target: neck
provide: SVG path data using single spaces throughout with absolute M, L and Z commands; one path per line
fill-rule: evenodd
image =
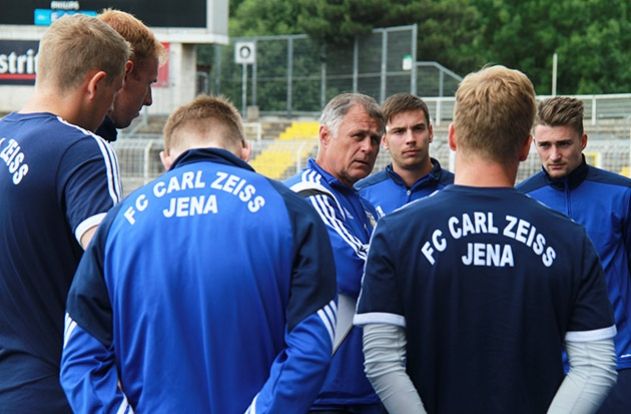
M 461 150 L 456 152 L 455 175 L 454 184 L 475 187 L 513 187 L 516 179 L 519 162 L 509 163 L 502 163 L 484 158 L 478 155 L 464 155 Z
M 411 169 L 406 169 L 399 166 L 393 163 L 392 168 L 395 173 L 401 177 L 407 187 L 410 188 L 417 181 L 421 178 L 430 173 L 432 169 L 432 164 L 429 156 L 426 161 L 418 167 Z
M 87 121 L 83 119 L 82 115 L 81 107 L 83 103 L 78 97 L 74 91 L 67 91 L 61 92 L 54 90 L 41 88 L 36 90 L 33 96 L 19 112 L 22 113 L 47 112 L 59 116 L 68 122 L 82 127 L 88 129 L 92 129 L 92 125 L 87 125 Z

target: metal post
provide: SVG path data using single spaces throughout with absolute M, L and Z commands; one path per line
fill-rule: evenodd
M 252 67 L 252 105 L 255 106 L 257 105 L 257 61 L 255 60 Z
M 416 66 L 417 58 L 417 34 L 418 28 L 417 24 L 414 24 L 412 30 L 412 61 L 411 80 L 410 86 L 411 88 L 410 93 L 416 96 L 417 92 L 417 64 Z
M 144 150 L 143 159 L 144 157 L 143 174 L 143 183 L 146 184 L 151 180 L 150 171 L 150 159 L 151 151 L 153 147 L 153 140 L 150 140 L 146 146 Z
M 556 52 L 553 54 L 552 81 L 552 90 L 551 92 L 552 96 L 556 96 L 557 90 L 557 72 L 558 56 Z
M 288 48 L 287 57 L 288 61 L 287 72 L 287 107 L 288 115 L 291 116 L 292 112 L 292 88 L 293 66 L 293 38 L 289 36 L 288 41 Z
M 436 108 L 435 121 L 435 125 L 438 126 L 441 124 L 441 117 L 442 103 L 442 99 L 443 98 L 439 97 L 436 102 Z
M 444 73 L 442 69 L 439 69 L 439 97 L 443 97 L 444 95 Z
M 592 99 L 591 97 L 592 103 L 592 118 L 591 123 L 592 125 L 596 125 L 597 117 L 597 105 L 596 96 L 592 95 Z
M 381 74 L 380 97 L 380 102 L 384 101 L 386 97 L 386 92 L 387 58 L 387 31 L 384 30 L 382 33 L 382 45 L 381 68 Z
M 354 39 L 353 58 L 353 66 L 352 91 L 356 93 L 358 90 L 358 60 L 359 48 L 358 43 L 359 41 L 357 35 Z
M 215 45 L 214 49 L 215 65 L 213 71 L 215 74 L 215 87 L 213 93 L 218 96 L 221 92 L 221 67 L 222 69 L 221 62 L 221 46 Z
M 246 117 L 247 101 L 247 64 L 243 63 L 242 66 L 242 117 L 244 118 Z
M 320 101 L 320 108 L 324 108 L 324 107 L 326 103 L 326 72 L 327 74 L 326 68 L 326 64 L 325 62 L 321 62 L 321 80 Z

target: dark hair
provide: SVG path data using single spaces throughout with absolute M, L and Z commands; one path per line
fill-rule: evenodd
M 431 125 L 428 106 L 422 99 L 414 95 L 407 93 L 397 93 L 387 98 L 381 106 L 384 117 L 387 123 L 389 122 L 393 116 L 403 112 L 411 111 L 422 110 L 425 116 L 427 125 Z

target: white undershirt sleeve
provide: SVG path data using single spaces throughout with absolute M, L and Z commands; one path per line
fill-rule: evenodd
M 376 323 L 378 324 L 368 324 L 363 327 L 363 348 L 365 359 L 365 372 L 375 391 L 390 414 L 422 414 L 426 413 L 418 393 L 406 372 L 406 341 L 404 329 L 398 325 Z
M 558 390 L 548 410 L 548 414 L 559 414 L 563 413 L 582 414 L 593 413 L 597 411 L 611 387 L 615 384 L 617 375 L 616 366 L 616 358 L 613 338 L 590 341 L 566 341 L 565 345 L 570 365 L 570 369 Z

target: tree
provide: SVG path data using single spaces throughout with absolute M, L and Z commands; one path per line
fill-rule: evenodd
M 631 90 L 631 76 L 626 69 L 631 65 L 631 54 L 627 53 L 631 40 L 630 6 L 628 0 L 559 0 L 552 2 L 537 0 L 510 1 L 487 0 L 472 0 L 473 5 L 478 8 L 482 17 L 480 41 L 487 61 L 502 64 L 522 70 L 530 77 L 539 93 L 550 94 L 552 79 L 552 56 L 556 51 L 559 56 L 559 65 L 557 93 L 574 94 L 609 93 Z
M 333 2 L 318 0 L 298 0 L 300 11 L 297 24 L 303 32 L 308 34 L 314 39 L 327 45 L 346 44 L 352 41 L 355 36 L 367 35 L 373 28 L 414 24 L 418 24 L 417 56 L 419 60 L 436 61 L 457 71 L 466 73 L 473 67 L 481 65 L 483 61 L 475 51 L 477 47 L 477 33 L 480 18 L 477 9 L 469 4 L 469 0 L 444 0 L 440 1 L 426 0 L 344 0 Z

